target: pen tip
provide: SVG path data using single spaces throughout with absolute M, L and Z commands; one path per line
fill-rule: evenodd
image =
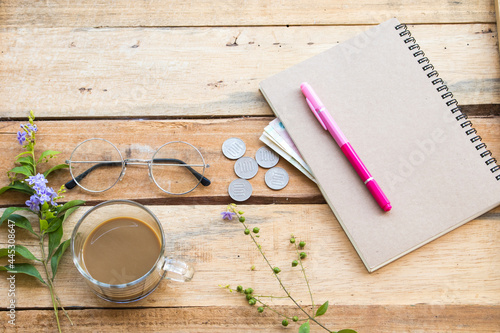
M 385 210 L 386 212 L 391 210 L 392 209 L 392 205 L 389 203 L 387 203 L 383 208 L 384 212 Z

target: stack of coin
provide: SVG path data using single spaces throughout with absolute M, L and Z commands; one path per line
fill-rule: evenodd
M 274 166 L 279 162 L 279 156 L 273 151 L 267 147 L 262 147 L 258 150 L 254 159 L 250 157 L 244 157 L 246 150 L 246 145 L 241 139 L 235 137 L 225 140 L 222 146 L 222 151 L 225 157 L 229 159 L 236 160 L 234 167 L 235 173 L 239 178 L 231 182 L 228 188 L 229 196 L 235 201 L 241 202 L 246 200 L 251 196 L 253 189 L 248 179 L 254 178 L 258 171 L 258 166 L 269 169 L 265 175 L 265 182 L 268 187 L 274 190 L 281 190 L 288 184 L 289 178 L 288 173 L 282 168 Z

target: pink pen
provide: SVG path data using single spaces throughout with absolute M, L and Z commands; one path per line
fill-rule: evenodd
M 308 83 L 304 82 L 300 87 L 310 108 L 324 129 L 329 131 L 332 136 L 359 176 L 379 205 L 384 211 L 389 211 L 392 207 L 389 201 L 377 183 L 371 175 L 363 163 L 350 144 L 345 136 L 321 101 Z

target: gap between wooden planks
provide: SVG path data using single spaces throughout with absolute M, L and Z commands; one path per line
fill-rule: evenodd
M 291 234 L 306 242 L 307 257 L 304 262 L 316 305 L 329 300 L 331 304 L 350 305 L 413 305 L 417 304 L 446 305 L 473 305 L 498 306 L 500 302 L 500 264 L 498 260 L 500 228 L 500 208 L 497 208 L 373 273 L 368 273 L 328 206 L 305 205 L 240 205 L 239 209 L 244 210 L 248 226 L 260 228 L 258 240 L 272 265 L 282 268 L 280 276 L 294 297 L 304 305 L 312 304 L 300 271 L 290 265 L 296 254 L 289 240 Z M 69 307 L 115 307 L 120 308 L 135 307 L 242 306 L 247 301 L 228 292 L 218 285 L 253 287 L 256 294 L 280 296 L 284 295 L 274 277 L 248 236 L 244 235 L 241 222 L 222 220 L 220 213 L 226 205 L 194 206 L 148 206 L 162 223 L 167 237 L 166 247 L 167 253 L 193 264 L 196 270 L 193 280 L 187 283 L 163 281 L 153 293 L 141 301 L 119 305 L 101 300 L 92 293 L 74 266 L 69 250 L 61 260 L 55 284 L 63 304 Z M 16 300 L 18 308 L 50 308 L 51 302 L 48 291 L 37 279 L 19 274 L 16 279 Z M 22 230 L 17 230 L 16 242 L 32 249 L 35 256 L 39 256 L 38 241 Z M 68 238 L 76 222 L 89 207 L 83 207 L 76 211 L 65 224 L 64 240 Z M 0 234 L 0 248 L 6 247 L 7 241 L 6 231 Z M 291 305 L 287 299 L 274 299 L 273 305 Z M 8 304 L 8 293 L 0 293 L 0 304 Z M 8 281 L 4 277 L 0 281 L 0 289 L 6 290 Z
M 195 117 L 268 116 L 273 113 L 258 90 L 258 83 L 268 77 L 317 54 L 369 28 L 368 26 L 324 26 L 266 27 L 136 28 L 77 29 L 67 28 L 12 28 L 0 30 L 0 118 L 21 118 L 28 109 L 35 109 L 42 118 Z M 409 26 L 413 35 L 458 100 L 461 105 L 500 105 L 500 60 L 497 50 L 497 32 L 495 24 L 464 24 L 434 25 Z
M 68 311 L 75 325 L 70 327 L 68 320 L 62 314 L 60 319 L 64 332 L 85 332 L 98 330 L 108 332 L 138 331 L 143 332 L 173 332 L 182 333 L 205 332 L 285 332 L 277 315 L 268 310 L 259 315 L 255 307 L 243 306 L 228 307 L 221 306 L 176 308 L 122 309 L 72 309 Z M 329 328 L 337 330 L 344 328 L 356 329 L 358 333 L 373 333 L 404 332 L 415 333 L 426 332 L 455 333 L 489 333 L 497 331 L 500 311 L 499 306 L 457 305 L 440 306 L 420 304 L 412 306 L 370 305 L 362 306 L 352 305 L 348 306 L 331 304 L 326 314 L 318 319 Z M 16 329 L 20 331 L 32 331 L 34 322 L 40 330 L 53 331 L 57 329 L 52 310 L 31 310 L 17 312 Z M 296 314 L 293 307 L 277 307 L 278 311 Z M 296 332 L 299 325 L 291 322 L 288 328 L 289 332 Z M 311 332 L 324 332 L 317 325 L 311 324 Z M 9 333 L 11 328 L 5 319 L 0 324 Z
M 210 167 L 206 171 L 206 175 L 213 183 L 208 187 L 200 186 L 187 195 L 177 196 L 165 194 L 150 181 L 147 168 L 129 166 L 123 179 L 108 191 L 96 194 L 87 192 L 77 187 L 66 192 L 64 200 L 82 199 L 92 204 L 111 199 L 132 199 L 148 204 L 223 204 L 230 201 L 227 191 L 230 182 L 237 178 L 234 172 L 234 161 L 224 157 L 221 150 L 222 145 L 225 140 L 232 137 L 240 137 L 247 145 L 246 156 L 254 157 L 257 150 L 264 145 L 259 139 L 266 125 L 274 118 L 270 117 L 262 118 L 246 118 L 183 120 L 142 120 L 38 121 L 37 146 L 38 154 L 47 149 L 62 151 L 59 155 L 47 165 L 39 168 L 42 172 L 54 165 L 64 163 L 78 143 L 90 138 L 104 138 L 116 144 L 124 156 L 135 158 L 151 158 L 155 150 L 168 141 L 184 140 L 199 148 Z M 259 168 L 257 175 L 249 180 L 253 188 L 253 196 L 245 203 L 250 204 L 281 203 L 325 203 L 316 185 L 281 157 L 279 165 L 289 173 L 290 179 L 289 183 L 283 190 L 275 191 L 268 188 L 264 181 L 265 169 Z M 13 121 L 0 122 L 0 150 L 2 154 L 0 165 L 0 187 L 8 185 L 7 171 L 14 167 L 14 157 L 23 151 L 15 138 L 21 122 Z M 474 126 L 495 157 L 500 155 L 500 116 L 491 118 L 471 118 Z M 0 196 L 0 206 L 24 205 L 27 196 L 14 192 L 8 192 Z M 69 171 L 66 169 L 55 172 L 49 179 L 51 186 L 56 189 L 71 179 Z

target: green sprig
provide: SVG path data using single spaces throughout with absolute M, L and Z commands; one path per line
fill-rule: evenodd
M 235 215 L 245 229 L 244 230 L 245 235 L 249 235 L 256 246 L 258 250 L 278 281 L 280 286 L 287 295 L 285 298 L 289 298 L 297 307 L 301 311 L 307 316 L 302 319 L 297 316 L 290 317 L 283 313 L 277 311 L 267 304 L 263 302 L 261 298 L 269 297 L 272 298 L 279 298 L 281 297 L 269 296 L 255 295 L 252 288 L 243 289 L 242 285 L 237 287 L 238 292 L 243 292 L 250 305 L 261 304 L 257 309 L 260 314 L 266 308 L 274 312 L 278 315 L 284 318 L 281 323 L 285 327 L 289 325 L 289 320 L 299 323 L 303 322 L 299 328 L 299 333 L 310 333 L 310 321 L 315 323 L 328 332 L 337 333 L 356 333 L 356 331 L 349 329 L 343 330 L 336 332 L 329 330 L 315 318 L 325 314 L 328 309 L 329 302 L 327 301 L 318 308 L 314 314 L 309 314 L 291 295 L 285 287 L 282 281 L 278 275 L 282 269 L 272 265 L 265 255 L 260 244 L 256 241 L 257 234 L 261 229 L 257 227 L 253 227 L 254 236 L 250 231 L 250 227 L 245 223 L 246 219 L 243 215 L 243 211 L 238 211 L 236 204 L 232 203 L 227 206 L 227 212 Z M 312 309 L 314 309 L 314 301 L 309 282 L 306 275 L 302 262 L 308 255 L 304 252 L 299 252 L 299 249 L 303 249 L 306 245 L 306 241 L 301 241 L 297 244 L 294 236 L 292 235 L 289 241 L 294 245 L 297 255 L 297 260 L 292 260 L 292 267 L 298 266 L 299 264 L 308 288 L 311 299 Z
M 8 257 L 9 264 L 5 266 L 0 266 L 0 271 L 5 271 L 9 273 L 19 273 L 34 277 L 49 289 L 59 332 L 61 332 L 58 312 L 60 308 L 73 326 L 73 323 L 70 318 L 55 290 L 53 282 L 57 272 L 60 261 L 70 244 L 70 239 L 62 241 L 63 233 L 63 225 L 67 218 L 80 206 L 85 202 L 80 200 L 74 200 L 61 205 L 55 204 L 56 200 L 62 199 L 65 190 L 63 185 L 57 193 L 52 192 L 55 197 L 50 202 L 46 201 L 35 210 L 31 207 L 10 207 L 5 209 L 0 219 L 0 225 L 5 221 L 9 221 L 8 232 L 14 230 L 12 226 L 28 230 L 31 234 L 37 238 L 42 258 L 35 257 L 29 249 L 21 245 L 10 246 L 4 249 L 0 249 L 0 257 Z M 32 196 L 36 196 L 35 185 L 28 183 L 28 178 L 38 176 L 37 168 L 40 164 L 44 164 L 57 156 L 60 152 L 52 150 L 46 150 L 36 157 L 36 133 L 37 129 L 34 123 L 35 117 L 34 113 L 30 110 L 29 125 L 22 125 L 18 137 L 25 151 L 17 155 L 14 163 L 18 165 L 8 171 L 7 175 L 11 181 L 9 185 L 0 189 L 0 195 L 11 190 Z M 23 211 L 35 215 L 38 220 L 38 227 L 34 229 L 28 217 L 14 213 L 19 211 Z M 59 164 L 49 169 L 42 174 L 44 179 L 54 171 L 67 168 L 67 164 Z M 17 263 L 15 256 L 19 256 L 32 262 Z M 41 266 L 43 270 L 43 277 L 37 266 Z

